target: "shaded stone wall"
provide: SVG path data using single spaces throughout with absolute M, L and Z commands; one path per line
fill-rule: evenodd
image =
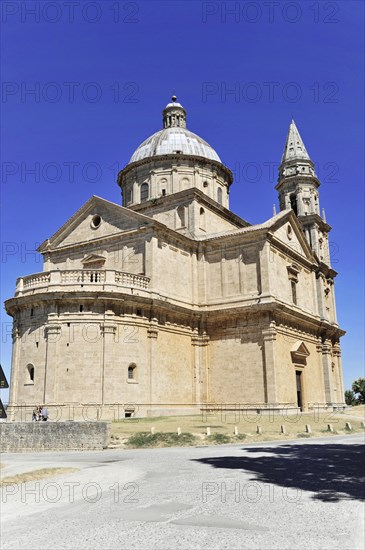
M 105 422 L 12 422 L 5 423 L 0 423 L 0 452 L 44 451 L 71 450 L 101 450 L 107 447 L 109 443 L 109 424 Z

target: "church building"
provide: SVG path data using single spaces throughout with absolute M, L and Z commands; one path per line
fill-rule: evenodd
M 122 207 L 94 195 L 52 236 L 37 249 L 44 259 L 43 272 L 18 278 L 14 297 L 5 302 L 6 311 L 13 317 L 13 343 L 9 419 L 29 419 L 35 403 L 47 404 L 51 420 L 94 419 L 115 419 L 133 416 L 197 414 L 206 409 L 270 411 L 327 410 L 344 407 L 340 338 L 344 333 L 337 324 L 334 288 L 335 271 L 330 264 L 328 235 L 331 228 L 319 210 L 319 180 L 294 121 L 290 125 L 278 174 L 279 213 L 260 224 L 252 225 L 229 209 L 229 193 L 233 180 L 232 173 L 221 161 L 215 150 L 204 140 L 186 128 L 186 110 L 174 97 L 163 111 L 163 127 L 138 147 L 117 179 L 122 193 Z

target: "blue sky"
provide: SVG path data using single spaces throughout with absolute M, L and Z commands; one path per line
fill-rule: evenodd
M 348 332 L 342 340 L 345 387 L 363 373 L 364 205 L 363 151 L 364 89 L 363 74 L 364 2 L 202 2 L 198 1 L 94 2 L 2 2 L 2 187 L 2 247 L 1 280 L 2 300 L 13 296 L 16 277 L 43 270 L 41 261 L 32 251 L 63 224 L 93 193 L 120 204 L 120 191 L 114 180 L 141 141 L 161 128 L 161 111 L 174 91 L 188 112 L 188 128 L 203 137 L 216 149 L 223 162 L 235 172 L 235 181 L 230 194 L 230 209 L 254 224 L 272 216 L 272 205 L 278 202 L 274 185 L 288 127 L 293 115 L 321 181 L 320 202 L 333 229 L 330 235 L 333 267 L 337 270 L 336 293 L 339 323 Z M 9 375 L 11 354 L 10 328 L 11 319 L 2 311 L 1 364 Z

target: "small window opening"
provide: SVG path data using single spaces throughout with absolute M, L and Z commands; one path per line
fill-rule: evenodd
M 291 207 L 296 215 L 298 215 L 297 208 L 297 198 L 295 194 L 291 194 L 290 197 L 290 201 Z
M 132 364 L 128 366 L 128 380 L 133 380 L 135 379 L 136 369 L 136 365 Z
M 141 309 L 137 309 L 136 311 L 136 315 L 138 316 L 142 316 L 142 310 Z
M 38 349 L 39 345 L 39 343 L 37 340 L 36 342 L 36 346 Z
M 35 369 L 33 365 L 29 364 L 27 367 L 28 378 L 27 383 L 34 383 L 35 375 Z
M 166 196 L 166 189 L 162 189 L 162 196 Z
M 34 310 L 32 307 L 30 311 L 30 316 L 32 317 L 34 314 Z
M 199 225 L 200 229 L 205 230 L 205 212 L 204 208 L 200 208 Z
M 295 305 L 297 304 L 297 295 L 296 282 L 293 280 L 291 280 L 291 284 L 292 300 Z
M 84 306 L 82 305 L 79 306 L 79 311 L 82 312 L 84 311 Z

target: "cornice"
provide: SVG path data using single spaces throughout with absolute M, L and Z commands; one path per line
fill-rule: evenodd
M 132 170 L 139 167 L 161 161 L 168 161 L 172 165 L 174 161 L 180 162 L 181 161 L 191 161 L 205 165 L 209 165 L 213 166 L 224 173 L 228 181 L 228 187 L 233 183 L 233 174 L 230 169 L 220 162 L 200 156 L 181 154 L 167 154 L 165 155 L 158 155 L 150 157 L 128 164 L 119 172 L 117 182 L 120 187 L 122 184 L 122 178 L 126 176 Z

